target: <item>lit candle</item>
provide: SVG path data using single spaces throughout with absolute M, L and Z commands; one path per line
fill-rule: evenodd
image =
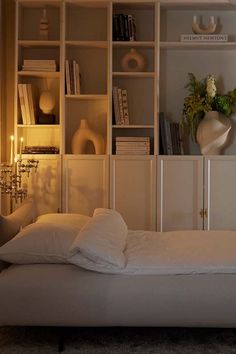
M 215 24 L 215 20 L 214 16 L 211 16 L 211 24 L 215 25 L 213 24 Z
M 22 155 L 23 143 L 23 137 L 21 137 L 20 140 L 20 150 L 19 159 L 21 160 L 22 159 Z
M 195 14 L 193 17 L 193 23 L 196 24 L 197 24 L 197 16 Z
M 15 171 L 15 175 L 17 175 L 17 157 L 16 155 L 14 159 Z
M 10 138 L 11 143 L 10 150 L 10 164 L 12 165 L 13 164 L 13 160 L 14 148 L 14 137 L 12 134 Z

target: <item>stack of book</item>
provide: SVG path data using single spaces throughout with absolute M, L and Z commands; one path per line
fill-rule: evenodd
M 21 110 L 22 122 L 24 125 L 28 125 L 35 124 L 36 122 L 36 108 L 33 91 L 33 87 L 32 84 L 18 84 L 18 90 L 20 106 Z
M 126 89 L 122 89 L 116 86 L 114 87 L 113 88 L 113 111 L 114 121 L 116 125 L 129 125 L 129 117 L 128 100 L 127 91 Z
M 165 118 L 163 113 L 161 112 L 159 115 L 159 120 L 160 150 L 160 154 L 169 155 L 180 155 L 184 154 L 183 147 L 182 132 L 182 128 L 180 124 L 176 122 L 171 122 Z
M 113 41 L 135 41 L 136 39 L 136 23 L 135 19 L 132 14 L 128 14 L 128 15 L 120 13 L 121 14 L 114 14 L 113 17 Z
M 69 95 L 79 95 L 81 92 L 81 78 L 79 69 L 79 65 L 77 61 L 75 60 L 66 60 L 65 65 L 66 86 L 66 93 Z
M 55 72 L 56 70 L 56 61 L 54 60 L 43 60 L 37 59 L 39 60 L 28 59 L 24 59 L 22 69 L 24 71 L 40 71 L 51 72 Z
M 59 154 L 59 148 L 54 146 L 25 146 L 23 150 L 22 151 L 23 154 Z
M 149 155 L 150 153 L 150 137 L 116 137 L 116 154 L 119 155 Z

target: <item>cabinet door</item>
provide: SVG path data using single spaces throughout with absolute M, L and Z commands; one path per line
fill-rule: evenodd
M 47 213 L 55 213 L 61 211 L 61 156 L 49 155 L 41 156 L 43 155 L 32 155 L 27 158 L 32 158 L 40 160 L 38 166 L 36 173 L 33 168 L 28 177 L 26 173 L 24 173 L 23 178 L 23 186 L 27 186 L 29 197 L 31 194 L 34 199 L 36 204 L 37 214 L 39 215 Z M 23 156 L 24 160 L 27 157 Z
M 157 212 L 158 228 L 159 231 L 180 230 L 189 229 L 202 229 L 203 225 L 203 219 L 200 214 L 201 210 L 203 207 L 203 162 L 202 157 L 186 156 L 172 156 L 170 157 L 159 157 L 158 162 Z
M 111 170 L 110 177 L 111 175 L 110 192 L 110 206 L 120 212 L 128 226 L 129 229 L 136 229 L 155 230 L 155 204 L 156 182 L 155 184 L 156 176 L 156 162 L 154 157 L 135 157 L 127 156 L 117 157 L 113 156 L 111 159 Z
M 101 207 L 108 208 L 108 156 L 100 155 L 65 155 L 63 166 L 64 175 L 63 192 L 63 208 L 64 212 L 75 213 L 79 213 L 91 216 L 95 208 Z
M 207 217 L 205 220 L 205 229 L 236 229 L 236 219 L 235 215 L 236 207 L 236 195 L 235 191 L 236 171 L 236 156 L 216 156 L 212 157 L 206 158 L 205 163 L 205 208 L 207 212 Z

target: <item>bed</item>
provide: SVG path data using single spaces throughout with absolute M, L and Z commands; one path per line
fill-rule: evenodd
M 77 214 L 50 214 L 39 217 L 36 222 L 25 227 L 12 238 L 13 232 L 4 237 L 6 243 L 0 247 L 1 270 L 0 275 L 0 325 L 61 326 L 171 326 L 236 327 L 236 235 L 235 231 L 203 232 L 154 233 L 139 231 L 128 231 L 122 217 L 115 211 L 104 209 L 98 209 L 92 218 Z M 8 226 L 9 219 L 14 220 L 14 216 L 3 218 L 5 227 L 2 237 Z M 26 210 L 33 210 L 24 206 L 29 223 L 29 218 Z M 18 227 L 24 218 L 18 218 Z

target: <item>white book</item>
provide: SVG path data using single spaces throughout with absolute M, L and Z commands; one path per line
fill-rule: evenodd
M 56 61 L 55 60 L 51 60 L 35 59 L 37 60 L 31 59 L 24 59 L 23 64 L 27 66 L 54 66 L 56 65 Z
M 128 100 L 127 91 L 126 89 L 122 90 L 124 89 L 121 90 L 122 96 L 123 112 L 124 119 L 124 123 L 125 125 L 129 125 L 129 117 Z
M 114 113 L 115 117 L 115 121 L 116 125 L 120 125 L 121 123 L 120 117 L 120 113 L 118 97 L 118 87 L 116 86 L 114 86 L 112 90 L 113 96 Z
M 125 124 L 124 117 L 123 107 L 122 96 L 122 91 L 119 87 L 117 91 L 118 93 L 118 101 L 119 105 L 120 119 L 120 124 L 123 125 Z
M 24 100 L 23 89 L 22 84 L 18 84 L 18 90 L 20 106 L 21 110 L 22 122 L 25 126 L 27 124 L 27 120 L 25 106 Z
M 141 141 L 134 141 L 136 142 L 132 141 L 117 141 L 116 144 L 117 147 L 142 147 L 146 146 L 144 147 L 150 146 L 150 143 L 146 141 L 145 142 Z
M 228 34 L 182 34 L 180 38 L 181 42 L 227 42 L 228 40 Z
M 150 141 L 150 137 L 127 137 L 124 136 L 120 137 L 116 137 L 116 141 L 144 141 L 144 142 L 148 141 L 148 142 Z
M 66 84 L 66 91 L 68 95 L 71 95 L 71 90 L 70 79 L 70 75 L 69 60 L 66 60 L 65 64 L 65 68 Z
M 135 151 L 126 150 L 124 151 L 116 151 L 116 154 L 119 155 L 148 155 L 151 153 L 148 151 L 143 152 Z
M 25 105 L 26 117 L 26 124 L 30 125 L 31 124 L 30 115 L 29 101 L 28 96 L 27 88 L 27 84 L 22 84 L 23 90 L 24 101 Z
M 77 95 L 81 94 L 81 88 L 80 75 L 79 64 L 76 62 L 75 70 L 76 74 L 76 94 L 79 94 Z

